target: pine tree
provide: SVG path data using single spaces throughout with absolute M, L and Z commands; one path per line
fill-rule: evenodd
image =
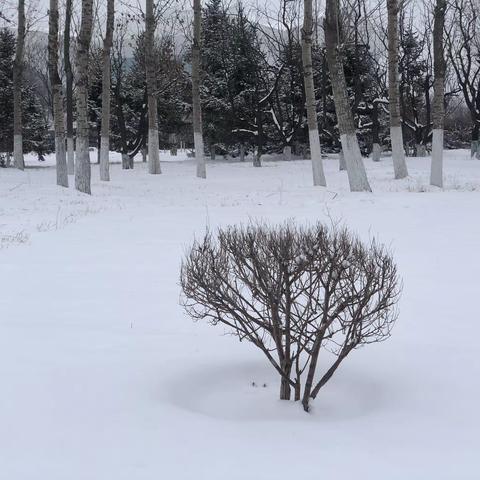
M 8 29 L 0 29 L 0 153 L 5 153 L 8 157 L 13 151 L 13 140 L 14 136 L 13 121 L 13 71 L 16 42 L 15 34 Z M 23 153 L 36 152 L 41 160 L 43 155 L 52 151 L 52 143 L 48 133 L 48 121 L 43 112 L 42 106 L 33 86 L 26 81 L 23 85 L 21 93 L 22 97 L 23 148 Z

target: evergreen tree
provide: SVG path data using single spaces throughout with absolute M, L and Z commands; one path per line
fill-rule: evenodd
M 11 153 L 13 149 L 13 69 L 15 51 L 15 34 L 3 27 L 0 31 L 0 153 Z M 40 98 L 36 95 L 34 86 L 25 81 L 22 89 L 23 143 L 24 153 L 35 152 L 42 161 L 43 155 L 53 150 L 53 139 L 49 133 L 48 122 L 42 107 Z

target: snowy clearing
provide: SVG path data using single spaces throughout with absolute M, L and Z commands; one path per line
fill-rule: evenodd
M 119 164 L 112 165 L 110 184 L 98 182 L 98 166 L 93 167 L 92 197 L 55 186 L 55 169 L 30 160 L 26 172 L 0 168 L 0 274 L 0 478 L 11 480 L 102 480 L 191 479 L 228 480 L 301 478 L 430 479 L 478 479 L 480 371 L 476 297 L 479 290 L 478 213 L 480 209 L 480 161 L 471 160 L 467 151 L 446 152 L 445 191 L 428 186 L 430 158 L 408 158 L 410 178 L 395 182 L 390 158 L 379 163 L 365 162 L 374 193 L 349 194 L 346 172 L 338 172 L 337 158 L 324 160 L 328 188 L 312 187 L 310 161 L 266 162 L 260 170 L 247 163 L 207 163 L 207 181 L 196 179 L 192 160 L 162 163 L 163 175 L 147 175 L 145 164 L 137 163 L 133 171 L 122 171 Z M 404 284 L 400 317 L 389 341 L 353 352 L 314 402 L 312 414 L 304 414 L 300 405 L 278 401 L 278 377 L 259 351 L 224 334 L 222 328 L 191 322 L 179 305 L 178 267 L 185 247 L 206 228 L 259 218 L 273 223 L 293 218 L 300 222 L 341 221 L 365 238 L 374 235 L 392 247 Z

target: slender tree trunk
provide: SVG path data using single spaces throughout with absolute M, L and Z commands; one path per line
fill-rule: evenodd
M 408 172 L 405 157 L 400 109 L 399 86 L 398 60 L 399 42 L 398 20 L 399 10 L 399 0 L 387 0 L 388 24 L 388 66 L 390 123 L 390 131 L 392 150 L 392 155 L 395 179 L 400 179 L 408 176 Z
M 63 107 L 62 82 L 58 72 L 58 56 L 59 44 L 58 40 L 59 28 L 59 23 L 58 0 L 50 0 L 49 17 L 48 61 L 50 83 L 53 96 L 53 107 L 55 140 L 56 168 L 57 176 L 57 185 L 65 187 L 68 187 L 68 176 L 66 159 L 65 140 L 64 114 Z
M 327 55 L 327 60 L 329 68 L 339 131 L 351 191 L 371 191 L 362 158 L 357 138 L 351 110 L 347 93 L 346 83 L 343 65 L 339 50 L 339 31 L 338 24 L 339 20 L 338 13 L 339 8 L 338 0 L 326 0 L 325 25 L 325 39 Z
M 380 129 L 378 106 L 377 102 L 373 102 L 372 119 L 372 152 L 371 156 L 373 161 L 376 162 L 380 161 L 382 149 L 380 143 L 380 139 L 379 135 Z
M 256 151 L 253 156 L 253 166 L 258 168 L 262 166 L 262 160 L 264 136 L 263 127 L 263 118 L 262 107 L 259 102 L 257 104 L 256 120 L 257 124 L 256 147 L 257 147 Z
M 313 183 L 316 186 L 326 186 L 326 181 L 324 173 L 318 127 L 312 61 L 312 38 L 313 30 L 312 7 L 312 0 L 304 0 L 304 17 L 302 33 L 302 56 L 304 79 L 308 128 L 311 159 L 312 163 Z
M 244 162 L 245 160 L 245 145 L 242 143 L 240 143 L 239 150 L 239 158 L 241 162 Z
M 286 378 L 282 377 L 281 376 L 280 394 L 279 398 L 281 399 L 279 400 L 290 400 L 291 398 L 291 387 L 289 382 Z
M 103 50 L 102 54 L 103 60 L 102 83 L 102 103 L 101 126 L 100 166 L 100 179 L 103 181 L 110 181 L 109 164 L 110 138 L 110 114 L 111 106 L 110 101 L 111 91 L 111 50 L 113 42 L 114 21 L 115 7 L 114 0 L 107 0 L 107 11 L 106 32 L 103 45 Z
M 201 37 L 201 0 L 194 0 L 193 6 L 194 12 L 194 30 L 192 50 L 192 92 L 193 114 L 193 120 L 194 142 L 196 165 L 196 175 L 200 178 L 206 178 L 206 170 L 204 152 L 202 118 L 200 94 L 200 59 Z
M 474 118 L 473 122 L 474 122 L 472 129 L 471 136 L 471 156 L 472 158 L 477 157 L 475 158 L 480 159 L 479 139 L 480 135 L 480 122 L 477 122 Z
M 92 33 L 93 9 L 93 0 L 82 0 L 82 12 L 80 32 L 78 39 L 77 58 L 77 75 L 78 73 L 76 103 L 77 109 L 77 142 L 76 149 L 77 153 L 75 173 L 75 183 L 76 189 L 84 193 L 91 194 L 91 169 L 89 151 L 89 133 L 88 110 L 88 71 L 89 51 Z
M 13 86 L 14 120 L 14 161 L 15 167 L 21 170 L 25 168 L 23 151 L 22 118 L 22 93 L 24 62 L 24 44 L 26 31 L 25 22 L 25 0 L 18 0 L 18 25 L 17 32 L 16 51 L 13 69 Z
M 345 159 L 344 153 L 342 148 L 340 144 L 339 159 L 339 169 L 340 171 L 344 171 L 347 169 Z
M 64 62 L 66 91 L 66 123 L 67 145 L 67 163 L 68 175 L 74 175 L 75 155 L 73 120 L 73 74 L 70 55 L 71 43 L 72 0 L 66 0 L 65 9 L 64 45 Z
M 148 170 L 150 174 L 161 174 L 159 152 L 158 113 L 156 71 L 156 62 L 154 50 L 154 41 L 156 25 L 154 10 L 154 0 L 146 0 L 146 13 L 145 52 L 146 77 L 148 96 Z
M 445 82 L 445 68 L 444 45 L 443 39 L 446 5 L 446 0 L 437 0 L 434 12 L 433 47 L 434 53 L 434 88 L 433 111 L 433 128 L 432 151 L 432 158 L 430 184 L 443 187 L 443 151 L 444 129 L 445 109 L 444 104 Z

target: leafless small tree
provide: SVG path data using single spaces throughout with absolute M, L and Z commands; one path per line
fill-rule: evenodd
M 293 388 L 295 401 L 301 400 L 305 411 L 309 411 L 309 403 L 332 376 L 346 356 L 354 349 L 366 344 L 379 342 L 388 338 L 397 316 L 396 305 L 402 290 L 396 267 L 389 252 L 374 241 L 366 245 L 346 229 L 328 228 L 321 224 L 310 227 L 301 227 L 288 223 L 275 228 L 264 225 L 234 226 L 219 230 L 217 234 L 207 233 L 202 240 L 195 241 L 182 263 L 181 272 L 182 302 L 188 314 L 195 320 L 205 319 L 213 324 L 224 324 L 241 340 L 249 340 L 262 351 L 281 377 L 280 399 L 290 399 Z M 321 369 L 318 361 L 320 351 L 329 350 L 330 363 Z

